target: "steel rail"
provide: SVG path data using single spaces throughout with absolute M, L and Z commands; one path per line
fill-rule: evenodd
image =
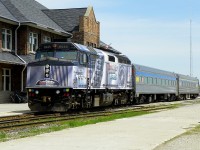
M 84 113 L 74 114 L 62 114 L 58 113 L 54 114 L 40 115 L 33 116 L 32 113 L 29 118 L 28 115 L 23 117 L 19 116 L 19 118 L 11 119 L 3 120 L 2 121 L 0 116 L 0 130 L 12 130 L 18 128 L 26 127 L 35 125 L 39 125 L 49 123 L 65 121 L 70 121 L 68 120 L 91 118 L 105 116 L 109 116 L 115 114 L 120 114 L 127 113 L 131 111 L 133 112 L 146 111 L 155 111 L 159 110 L 168 109 L 172 107 L 169 105 L 164 105 L 166 106 L 162 106 L 144 107 L 136 107 L 127 109 L 127 108 L 122 109 L 118 110 L 111 110 L 105 111 Z

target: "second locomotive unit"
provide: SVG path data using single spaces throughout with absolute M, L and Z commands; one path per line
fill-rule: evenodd
M 149 102 L 157 101 L 159 99 L 174 100 L 178 98 L 196 98 L 199 92 L 198 87 L 199 83 L 198 79 L 182 75 L 138 65 L 132 65 L 130 60 L 119 52 L 110 50 L 102 50 L 70 42 L 57 43 L 52 43 L 42 44 L 37 51 L 35 61 L 28 64 L 27 69 L 27 80 L 28 104 L 31 110 L 36 111 L 58 111 L 62 112 L 70 109 L 83 108 L 88 108 L 102 106 L 116 105 Z

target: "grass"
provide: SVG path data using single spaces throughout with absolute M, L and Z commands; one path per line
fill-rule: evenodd
M 68 121 L 64 121 L 50 124 L 45 124 L 41 126 L 37 127 L 37 126 L 29 128 L 16 130 L 17 131 L 5 132 L 7 131 L 0 132 L 0 142 L 8 141 L 9 140 L 21 138 L 33 136 L 41 134 L 46 133 L 63 130 L 64 129 L 78 127 L 91 124 L 95 124 L 101 122 L 111 121 L 117 119 L 131 117 L 143 115 L 151 113 L 143 111 L 139 112 L 130 111 L 122 114 L 115 114 L 108 116 L 99 117 L 91 118 L 77 119 Z
M 200 134 L 200 125 L 197 126 L 190 130 L 185 133 L 185 135 L 199 134 Z
M 27 137 L 33 136 L 45 133 L 51 133 L 49 132 L 59 131 L 65 129 L 83 126 L 85 125 L 94 124 L 102 122 L 111 121 L 118 119 L 131 117 L 144 115 L 147 114 L 157 112 L 155 111 L 135 111 L 131 110 L 120 114 L 114 114 L 107 116 L 103 116 L 93 118 L 89 118 L 77 119 L 66 121 L 50 123 L 41 125 L 43 126 L 38 126 L 21 129 L 11 131 L 7 132 L 6 131 L 2 132 L 1 130 L 0 135 L 0 142 L 8 141 L 9 140 Z M 167 108 L 168 109 L 173 109 L 179 107 L 180 107 L 180 105 L 174 104 Z

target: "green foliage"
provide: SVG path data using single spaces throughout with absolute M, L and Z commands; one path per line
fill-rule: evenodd
M 131 111 L 121 114 L 113 114 L 109 116 L 97 117 L 93 118 L 75 119 L 76 120 L 65 121 L 49 124 L 45 124 L 39 127 L 34 127 L 27 129 L 21 129 L 17 131 L 7 132 L 0 132 L 0 141 L 6 141 L 8 140 L 21 138 L 38 135 L 41 134 L 46 133 L 63 130 L 64 129 L 77 127 L 86 125 L 91 124 L 95 124 L 101 122 L 111 121 L 117 119 L 130 117 L 142 115 L 150 113 L 148 112 L 135 112 Z
M 97 124 L 95 123 L 110 121 L 122 118 L 126 118 L 131 117 L 143 115 L 151 113 L 156 112 L 156 110 L 152 111 L 137 111 L 132 110 L 116 114 L 112 114 L 105 116 L 94 117 L 88 118 L 84 118 L 71 120 L 59 122 L 50 123 L 41 125 L 42 126 L 37 126 L 28 128 L 20 129 L 15 131 L 9 132 L 0 132 L 0 142 L 9 140 L 14 139 L 21 138 L 38 135 L 41 134 L 46 133 L 63 130 L 64 129 L 77 127 L 86 125 L 91 124 Z M 169 106 L 171 107 L 167 107 L 167 109 L 171 109 L 176 108 L 180 106 L 181 105 L 173 105 Z
M 6 133 L 2 132 L 0 132 L 0 136 L 1 140 L 2 138 L 6 138 Z

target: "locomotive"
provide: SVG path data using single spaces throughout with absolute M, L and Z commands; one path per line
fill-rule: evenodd
M 64 112 L 70 109 L 84 108 L 88 108 L 104 106 L 128 104 L 136 104 L 154 102 L 158 101 L 160 99 L 171 100 L 191 98 L 196 98 L 199 93 L 199 80 L 196 78 L 165 71 L 131 63 L 129 58 L 117 51 L 109 49 L 103 49 L 105 50 L 85 46 L 80 44 L 69 42 L 53 42 L 47 43 L 41 45 L 36 52 L 35 60 L 27 65 L 27 81 L 28 103 L 29 108 L 33 111 L 49 111 Z

